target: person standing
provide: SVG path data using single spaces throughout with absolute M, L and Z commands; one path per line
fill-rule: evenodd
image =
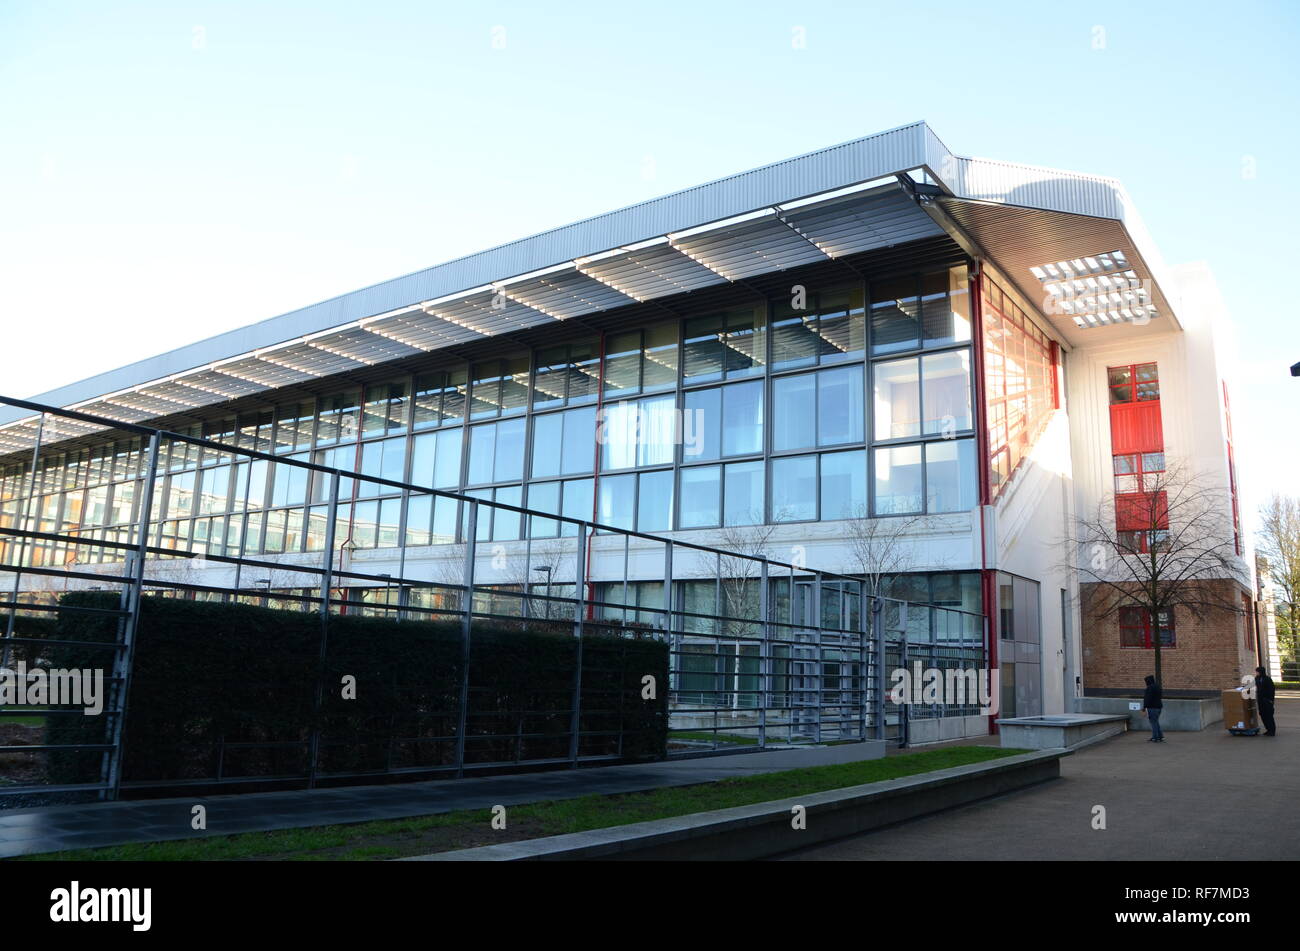
M 1149 742 L 1164 742 L 1164 737 L 1159 722 L 1163 707 L 1162 692 L 1153 675 L 1146 675 L 1145 680 L 1145 688 L 1143 700 L 1143 708 L 1150 722 L 1152 734 Z
M 1276 736 L 1276 728 L 1274 714 L 1275 687 L 1274 682 L 1263 667 L 1257 667 L 1255 676 L 1256 698 L 1260 718 L 1265 728 L 1265 736 Z

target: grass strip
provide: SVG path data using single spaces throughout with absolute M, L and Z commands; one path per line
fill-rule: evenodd
M 19 860 L 128 861 L 293 860 L 368 860 L 396 858 L 583 831 L 759 803 L 898 778 L 1015 755 L 1026 751 L 986 746 L 963 746 L 891 756 L 879 759 L 796 769 L 693 785 L 610 796 L 595 795 L 508 807 L 506 830 L 492 830 L 490 807 L 411 818 L 135 844 L 25 856 Z

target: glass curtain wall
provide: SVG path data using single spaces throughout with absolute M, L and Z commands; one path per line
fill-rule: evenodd
M 1054 357 L 1050 339 L 986 270 L 981 280 L 981 298 L 989 452 L 988 465 L 991 490 L 995 497 L 1012 475 L 1045 428 L 1056 405 Z
M 969 510 L 976 500 L 970 305 L 967 269 L 960 265 L 873 283 L 807 288 L 787 297 L 692 315 L 632 330 L 416 372 L 313 397 L 294 394 L 273 405 L 192 425 L 185 433 L 362 474 L 342 481 L 336 539 L 354 549 L 451 543 L 462 533 L 463 515 L 456 500 L 407 497 L 364 476 L 415 483 L 648 532 Z M 204 554 L 272 554 L 322 550 L 325 534 L 327 480 L 264 460 L 235 462 L 226 453 L 173 444 L 154 498 L 159 520 L 152 544 Z M 0 469 L 0 525 L 67 530 L 106 540 L 127 539 L 137 503 L 141 446 L 136 440 L 76 448 L 46 447 L 32 487 L 30 456 L 12 455 Z M 1016 405 L 1013 446 L 1047 405 L 1041 389 L 1042 366 L 1014 377 L 1019 403 L 1000 394 L 998 406 Z M 530 526 L 506 518 L 477 527 L 481 539 L 554 536 L 559 525 L 538 517 Z M 70 552 L 57 545 L 28 541 L 28 555 L 37 565 L 120 558 L 112 550 Z M 998 313 L 985 345 L 1006 352 L 1007 326 L 1020 326 Z M 1024 357 L 999 362 L 1003 376 Z

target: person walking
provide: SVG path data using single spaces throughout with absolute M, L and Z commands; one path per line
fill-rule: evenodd
M 1260 717 L 1265 729 L 1265 736 L 1276 736 L 1276 728 L 1274 716 L 1275 687 L 1274 682 L 1263 667 L 1257 667 L 1255 679 L 1257 705 Z
M 1143 708 L 1150 722 L 1152 736 L 1148 742 L 1164 742 L 1163 732 L 1159 722 L 1163 707 L 1162 692 L 1153 675 L 1146 675 L 1145 680 L 1145 688 L 1143 700 Z

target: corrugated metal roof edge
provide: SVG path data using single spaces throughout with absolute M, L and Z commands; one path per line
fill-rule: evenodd
M 764 208 L 925 165 L 928 125 L 922 120 L 738 173 L 500 245 L 250 324 L 33 396 L 33 401 L 67 406 L 349 322 L 559 264 L 582 255 L 594 254 Z M 23 413 L 2 409 L 0 424 L 23 417 Z M 796 179 L 806 178 L 810 187 L 793 187 Z
M 31 397 L 36 402 L 67 406 L 201 367 L 207 364 L 384 313 L 615 248 L 920 167 L 928 168 L 953 194 L 963 194 L 963 175 L 953 173 L 973 161 L 1047 174 L 1076 183 L 1083 180 L 1117 187 L 1123 211 L 1133 214 L 1131 202 L 1117 181 L 1056 170 L 954 156 L 923 120 L 738 173 L 500 245 L 250 324 Z M 0 425 L 24 417 L 23 412 L 0 407 Z

